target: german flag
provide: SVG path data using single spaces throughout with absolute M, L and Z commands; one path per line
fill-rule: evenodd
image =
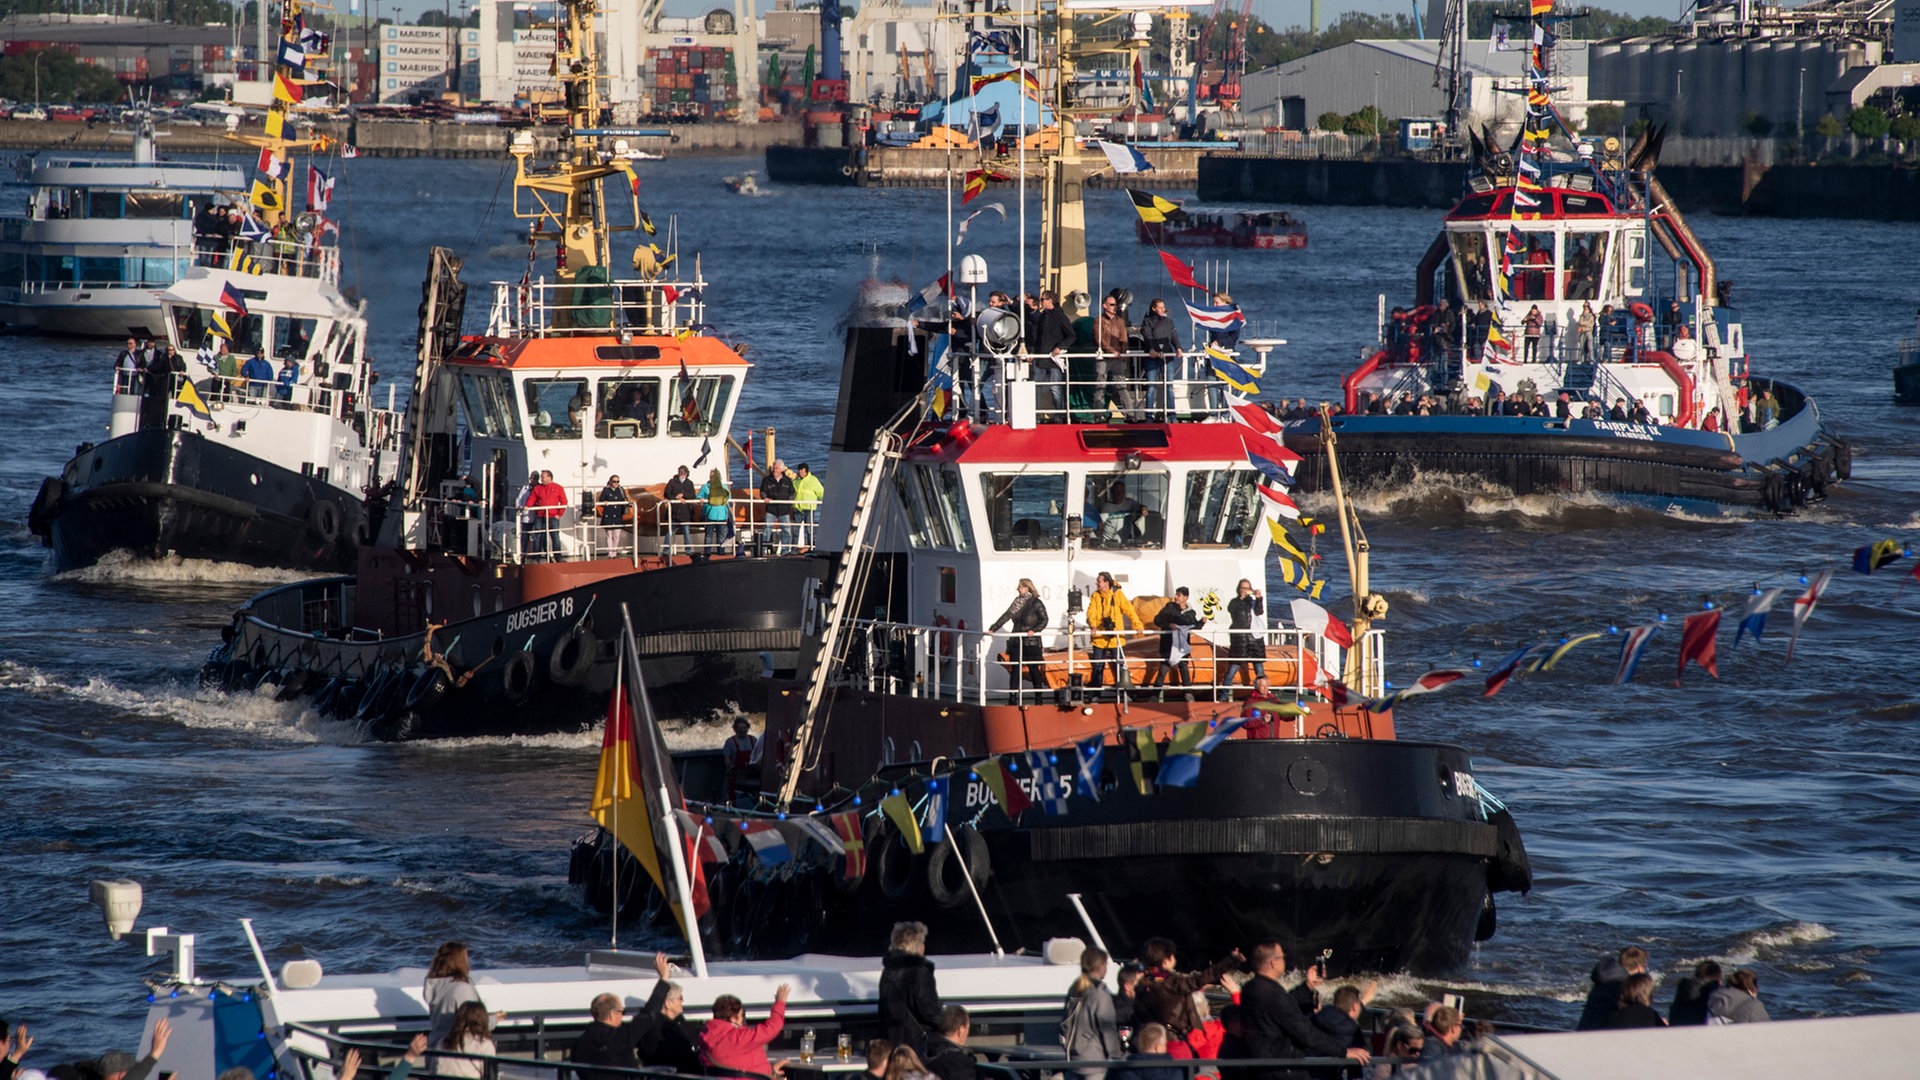
M 1128 194 L 1142 221 L 1148 224 L 1160 224 L 1172 220 L 1178 220 L 1184 217 L 1184 213 L 1177 204 L 1160 196 L 1144 191 L 1129 189 Z

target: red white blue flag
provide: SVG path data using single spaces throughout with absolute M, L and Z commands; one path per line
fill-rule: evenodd
M 1745 609 L 1736 632 L 1736 647 L 1744 634 L 1750 633 L 1758 643 L 1761 640 L 1768 614 L 1783 592 L 1783 588 L 1774 588 L 1762 591 L 1756 591 Z
M 1659 624 L 1651 623 L 1629 629 L 1624 639 L 1614 682 L 1615 685 L 1622 685 L 1631 681 L 1641 657 L 1649 641 L 1659 628 Z
M 791 851 L 784 836 L 773 822 L 764 820 L 748 820 L 741 823 L 743 837 L 754 850 L 760 862 L 769 866 L 782 864 L 791 860 Z

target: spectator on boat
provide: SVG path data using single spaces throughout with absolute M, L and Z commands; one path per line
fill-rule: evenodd
M 1456 1055 L 1463 1030 L 1463 1019 L 1459 1010 L 1450 1005 L 1440 1005 L 1431 1011 L 1425 1022 L 1427 1031 L 1421 1054 L 1423 1062 Z
M 1722 431 L 1721 410 L 1716 407 L 1709 411 L 1702 421 L 1701 430 L 1705 432 L 1716 433 Z
M 1643 424 L 1654 423 L 1653 419 L 1644 402 L 1637 398 L 1629 405 L 1628 417 L 1629 422 Z
M 1425 1034 L 1415 1023 L 1390 1025 L 1382 1042 L 1382 1057 L 1418 1060 L 1422 1055 L 1425 1043 Z M 1369 1072 L 1370 1080 L 1383 1080 L 1397 1074 L 1419 1068 L 1417 1064 L 1412 1063 L 1396 1065 L 1380 1063 L 1373 1065 Z
M 528 494 L 526 505 L 531 520 L 527 535 L 526 554 L 554 558 L 560 555 L 558 529 L 559 520 L 565 512 L 567 501 L 565 490 L 554 481 L 550 470 L 542 470 L 539 475 L 539 482 L 533 485 Z
M 1483 300 L 1470 317 L 1466 345 L 1466 353 L 1469 360 L 1477 362 L 1483 359 L 1485 347 L 1493 325 L 1493 316 L 1490 305 Z
M 1705 960 L 1696 964 L 1692 974 L 1682 979 L 1677 987 L 1667 1020 L 1671 1026 L 1705 1025 L 1708 1018 L 1708 1001 L 1712 993 L 1722 987 L 1722 967 L 1714 960 Z
M 299 367 L 291 356 L 282 359 L 281 367 L 276 377 L 274 395 L 277 407 L 292 408 L 294 391 L 299 381 Z
M 970 1031 L 970 1017 L 965 1007 L 950 1005 L 942 1008 L 938 1034 L 930 1036 L 928 1054 L 925 1059 L 926 1069 L 941 1080 L 976 1080 L 975 1057 L 965 1048 Z
M 669 479 L 663 489 L 663 498 L 666 502 L 668 555 L 672 554 L 674 541 L 677 536 L 684 548 L 692 547 L 690 523 L 694 518 L 697 492 L 689 477 L 689 468 L 683 464 L 677 470 L 675 476 Z
M 1248 1056 L 1258 1059 L 1286 1059 L 1313 1056 L 1350 1057 L 1363 1066 L 1370 1061 L 1370 1054 L 1364 1049 L 1349 1046 L 1346 1040 L 1315 1027 L 1298 1002 L 1279 982 L 1286 969 L 1284 950 L 1278 942 L 1267 941 L 1255 947 L 1253 958 L 1255 977 L 1241 989 L 1241 1018 Z M 1265 1068 L 1247 1071 L 1248 1080 L 1276 1080 L 1296 1074 Z
M 491 1024 L 485 1006 L 477 1002 L 469 1002 L 460 1006 L 455 1016 L 454 1024 L 438 1048 L 462 1054 L 493 1056 L 498 1052 L 491 1034 Z M 441 1076 L 466 1078 L 476 1080 L 483 1075 L 487 1062 L 470 1058 L 436 1056 L 431 1071 Z
M 275 379 L 275 371 L 262 355 L 256 354 L 249 357 L 242 366 L 240 374 L 246 385 L 246 396 L 251 400 L 265 399 L 268 387 Z
M 1118 991 L 1115 998 L 1116 1023 L 1123 1032 L 1133 1026 L 1138 1009 L 1137 991 L 1144 977 L 1144 966 L 1137 962 L 1127 962 L 1121 966 L 1118 978 Z
M 731 490 L 718 468 L 713 468 L 706 483 L 701 486 L 696 494 L 702 509 L 706 539 L 699 559 L 708 559 L 733 534 L 731 496 Z
M 1539 344 L 1544 324 L 1544 316 L 1536 303 L 1531 305 L 1523 320 L 1524 354 L 1524 363 L 1538 363 Z
M 933 1075 L 917 1053 L 910 1047 L 898 1046 L 891 1049 L 883 1075 L 886 1080 L 929 1080 Z
M 1463 411 L 1465 415 L 1476 416 L 1486 415 L 1486 407 L 1482 400 L 1479 396 L 1468 396 Z
M 1181 1038 L 1168 1040 L 1168 1054 L 1176 1060 L 1214 1060 L 1221 1057 L 1221 1048 L 1228 1034 L 1222 1020 L 1212 1015 L 1209 999 L 1203 994 L 1195 997 L 1195 1007 L 1199 1022 Z M 1223 976 L 1223 985 L 1234 992 L 1233 975 Z
M 1177 950 L 1174 942 L 1164 937 L 1151 937 L 1142 942 L 1141 957 L 1144 971 L 1135 993 L 1137 1018 L 1163 1025 L 1173 1038 L 1181 1038 L 1202 1022 L 1194 1000 L 1200 990 L 1220 984 L 1223 975 L 1245 959 L 1237 949 L 1202 972 L 1181 972 L 1177 970 Z
M 1707 1000 L 1708 1024 L 1733 1024 L 1771 1021 L 1768 1012 L 1758 998 L 1757 976 L 1749 969 L 1739 969 L 1727 976 L 1725 984 L 1713 991 Z
M 1104 688 L 1108 672 L 1116 663 L 1124 665 L 1124 630 L 1140 631 L 1144 628 L 1131 602 L 1118 587 L 1110 572 L 1101 571 L 1096 575 L 1095 590 L 1089 599 L 1086 616 L 1093 635 L 1091 639 L 1091 676 L 1087 686 L 1096 691 Z M 1116 690 L 1129 679 L 1126 669 L 1121 667 L 1115 678 Z
M 1569 392 L 1562 390 L 1558 394 L 1553 406 L 1553 415 L 1559 419 L 1571 419 L 1574 414 L 1574 405 Z
M 1158 686 L 1164 673 L 1168 685 L 1191 686 L 1190 653 L 1190 633 L 1201 624 L 1200 614 L 1191 607 L 1189 588 L 1181 586 L 1155 616 L 1154 623 L 1160 634 L 1160 658 L 1144 684 L 1148 688 Z
M 1344 1041 L 1348 1047 L 1366 1047 L 1365 1036 L 1362 1031 L 1360 1021 L 1365 1008 L 1365 995 L 1359 987 L 1350 984 L 1338 987 L 1333 994 L 1330 1002 L 1313 1015 L 1312 1022 L 1320 1030 Z
M 803 462 L 796 466 L 794 485 L 794 505 L 800 533 L 799 540 L 799 550 L 803 553 L 813 548 L 818 509 L 824 498 L 824 488 L 822 482 L 815 476 L 807 463 Z
M 1126 1080 L 1187 1080 L 1187 1070 L 1171 1064 L 1173 1059 L 1167 1051 L 1170 1033 L 1166 1026 L 1157 1022 L 1151 1022 L 1144 1025 L 1135 1035 L 1135 1052 L 1128 1054 L 1126 1060 L 1130 1062 L 1167 1062 L 1165 1066 L 1152 1065 L 1129 1068 L 1120 1074 Z
M 1064 311 L 1060 309 L 1057 296 L 1051 289 L 1040 292 L 1040 310 L 1034 322 L 1034 334 L 1028 350 L 1036 356 L 1035 376 L 1039 386 L 1040 409 L 1052 413 L 1056 422 L 1063 418 L 1058 415 L 1066 403 L 1063 394 L 1066 361 L 1063 354 L 1074 345 L 1075 334 L 1072 322 Z
M 1610 421 L 1621 422 L 1627 422 L 1629 413 L 1624 398 L 1617 398 L 1608 412 L 1607 416 Z
M 1098 947 L 1086 947 L 1080 958 L 1081 972 L 1070 988 L 1061 1025 L 1061 1040 L 1067 1060 L 1120 1060 L 1127 1051 L 1120 1036 L 1114 999 L 1103 983 L 1109 968 L 1109 955 Z M 1068 1071 L 1072 1080 L 1104 1080 L 1108 1073 L 1104 1067 Z
M 423 985 L 423 996 L 429 1012 L 428 1040 L 431 1047 L 441 1047 L 454 1027 L 460 1007 L 467 1004 L 480 1004 L 482 1000 L 470 978 L 470 951 L 464 942 L 448 941 L 439 947 L 431 963 Z
M 1142 364 L 1146 391 L 1145 406 L 1151 417 L 1164 420 L 1175 410 L 1172 388 L 1168 380 L 1169 366 L 1179 362 L 1180 345 L 1176 325 L 1169 315 L 1164 299 L 1154 298 L 1141 322 L 1140 331 L 1145 357 Z
M 1254 620 L 1265 616 L 1263 592 L 1253 586 L 1250 580 L 1243 578 L 1237 583 L 1235 596 L 1226 604 L 1229 621 L 1228 662 L 1217 689 L 1229 695 L 1239 673 L 1245 672 L 1251 684 L 1258 685 L 1257 680 L 1265 678 L 1265 640 L 1255 627 Z
M 891 1042 L 885 1039 L 877 1038 L 868 1041 L 865 1048 L 865 1059 L 867 1064 L 866 1075 L 877 1080 L 885 1080 L 888 1073 L 889 1060 L 896 1048 Z
M 1628 978 L 1647 971 L 1648 953 L 1638 946 L 1628 946 L 1621 949 L 1616 956 L 1604 958 L 1596 964 L 1590 976 L 1592 986 L 1575 1030 L 1579 1031 L 1596 1030 L 1605 1027 L 1607 1018 L 1619 998 Z
M 877 1010 L 882 1036 L 900 1047 L 924 1050 L 930 1033 L 939 1029 L 942 1021 L 942 1009 L 935 977 L 935 965 L 925 957 L 927 927 L 921 922 L 899 922 L 892 927 L 888 951 L 883 958 Z
M 1145 532 L 1147 510 L 1143 504 L 1129 495 L 1124 481 L 1115 480 L 1110 484 L 1096 504 L 1097 525 L 1101 542 L 1108 546 L 1131 544 L 1141 539 Z
M 228 350 L 226 343 L 223 339 L 219 343 L 214 365 L 216 376 L 213 386 L 215 400 L 229 402 L 238 400 L 242 393 L 241 362 L 237 355 Z
M 1044 664 L 1043 644 L 1039 636 L 1046 628 L 1048 617 L 1046 608 L 1030 578 L 1020 578 L 1016 587 L 1016 596 L 1005 611 L 988 629 L 988 634 L 999 633 L 1002 627 L 1011 624 L 1013 632 L 1008 639 L 1007 655 L 1013 667 L 1013 683 L 1016 695 L 1020 689 L 1022 676 L 1033 690 L 1047 690 L 1048 684 Z
M 784 1027 L 784 1017 L 791 986 L 784 983 L 779 985 L 768 1019 L 750 1027 L 746 1024 L 743 1003 L 734 995 L 721 995 L 714 1003 L 712 1017 L 700 1032 L 701 1063 L 707 1076 L 746 1078 L 753 1080 L 773 1077 L 774 1071 L 765 1046 L 779 1036 Z
M 1668 1024 L 1651 1005 L 1654 983 L 1653 975 L 1643 972 L 1629 977 L 1624 984 L 1613 1009 L 1606 1018 L 1604 1028 L 1612 1030 L 1664 1027 Z
M 771 465 L 762 484 L 761 495 L 766 503 L 766 514 L 776 554 L 784 554 L 792 548 L 795 542 L 794 531 L 796 487 L 794 477 L 788 471 L 783 460 L 776 459 Z
M 701 1068 L 698 1048 L 682 1022 L 684 1011 L 684 995 L 682 987 L 670 980 L 671 970 L 664 954 L 655 954 L 655 969 L 659 976 L 641 1014 L 628 1023 L 633 1029 L 632 1043 L 642 1066 L 669 1069 L 683 1075 L 698 1075 Z
M 737 804 L 741 796 L 749 796 L 749 806 L 757 802 L 761 787 L 761 773 L 763 742 L 751 733 L 749 721 L 744 717 L 736 717 L 732 724 L 733 734 L 723 742 L 722 750 L 726 771 L 728 802 Z
M 1399 400 L 1392 409 L 1393 416 L 1411 416 L 1417 413 L 1417 405 L 1411 392 L 1402 392 Z
M 1685 318 L 1679 299 L 1672 299 L 1661 315 L 1658 326 L 1659 344 L 1662 349 L 1671 350 L 1673 344 L 1678 338 L 1680 329 L 1685 325 Z
M 1778 401 L 1769 385 L 1760 394 L 1756 400 L 1756 415 L 1760 430 L 1770 430 L 1777 425 L 1779 408 Z
M 124 348 L 117 354 L 115 361 L 115 367 L 118 371 L 138 373 L 144 369 L 144 363 L 140 347 L 136 338 L 130 337 L 126 339 Z
M 1598 324 L 1598 319 L 1590 302 L 1586 302 L 1577 316 L 1575 326 L 1575 357 L 1580 363 L 1591 364 L 1595 362 L 1595 335 Z
M 626 528 L 634 520 L 634 501 L 617 474 L 609 477 L 595 501 L 595 509 L 609 549 L 617 548 L 622 544 Z

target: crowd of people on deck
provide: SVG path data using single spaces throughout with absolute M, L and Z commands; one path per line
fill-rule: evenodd
M 1383 1009 L 1372 1006 L 1377 984 L 1330 981 L 1324 960 L 1306 965 L 1289 985 L 1287 953 L 1277 941 L 1260 942 L 1247 955 L 1236 949 L 1203 969 L 1181 970 L 1176 942 L 1156 936 L 1141 942 L 1139 960 L 1121 965 L 1110 986 L 1112 959 L 1101 947 L 1085 947 L 1064 998 L 1057 1032 L 1068 1080 L 1188 1080 L 1195 1075 L 1250 1080 L 1297 1080 L 1309 1076 L 1441 1078 L 1482 1074 L 1460 1059 L 1476 1055 L 1494 1025 L 1465 1018 L 1456 998 Z M 797 1061 L 769 1050 L 785 1031 L 790 985 L 780 984 L 765 1018 L 750 1018 L 738 996 L 717 996 L 704 1024 L 686 1020 L 684 992 L 665 953 L 654 957 L 656 980 L 646 1001 L 636 1007 L 614 992 L 596 994 L 588 1004 L 591 1021 L 568 1045 L 566 1059 L 576 1080 L 622 1080 L 620 1069 L 653 1068 L 729 1080 L 780 1080 Z M 977 1061 L 969 1010 L 943 1001 L 924 923 L 899 922 L 892 928 L 878 983 L 877 1036 L 864 1044 L 865 1080 L 977 1080 Z M 1716 961 L 1701 961 L 1679 982 L 1665 1018 L 1652 1005 L 1655 982 L 1645 949 L 1631 945 L 1597 963 L 1576 1031 L 1768 1022 L 1752 970 L 1725 972 Z M 446 1077 L 482 1078 L 497 1050 L 492 1028 L 508 1014 L 489 1010 L 472 978 L 468 946 L 449 941 L 437 949 L 422 986 L 428 1030 L 415 1035 L 387 1076 L 401 1080 L 416 1070 Z M 157 1022 L 145 1057 L 113 1050 L 95 1059 L 43 1068 L 22 1064 L 35 1045 L 27 1024 L 0 1025 L 0 1080 L 150 1080 L 172 1037 L 169 1023 Z M 359 1050 L 347 1049 L 335 1080 L 354 1080 L 364 1063 Z M 233 1068 L 215 1080 L 256 1080 L 246 1068 Z M 1280 1062 L 1234 1068 L 1232 1061 Z M 1294 1069 L 1284 1063 L 1320 1061 Z
M 249 230 L 250 211 L 216 197 L 194 208 L 191 217 L 194 234 L 195 263 L 202 266 L 222 267 L 229 265 L 236 251 L 254 259 L 258 270 L 279 273 L 300 273 L 318 251 L 321 229 L 302 233 L 286 215 L 270 226 L 255 219 Z

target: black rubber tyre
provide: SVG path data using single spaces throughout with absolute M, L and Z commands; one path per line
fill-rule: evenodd
M 556 685 L 569 686 L 579 685 L 587 680 L 597 659 L 599 642 L 591 630 L 581 625 L 557 641 L 549 653 L 548 676 Z

